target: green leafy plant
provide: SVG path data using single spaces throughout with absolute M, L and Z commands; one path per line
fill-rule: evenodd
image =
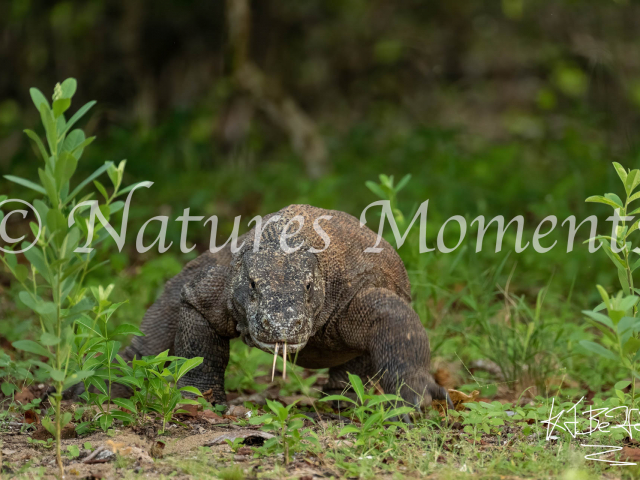
M 243 342 L 232 342 L 230 350 L 230 361 L 225 373 L 225 385 L 228 390 L 233 391 L 245 392 L 250 391 L 261 392 L 269 386 L 254 380 L 261 375 L 266 375 L 270 372 L 267 367 L 269 360 L 269 355 L 257 349 L 248 348 Z
M 499 368 L 504 380 L 512 390 L 523 389 L 534 385 L 539 393 L 545 392 L 547 379 L 557 370 L 564 356 L 560 353 L 568 340 L 564 325 L 545 312 L 545 299 L 549 286 L 539 290 L 534 307 L 530 306 L 524 295 L 517 296 L 506 290 L 500 292 L 483 290 L 479 295 L 474 295 L 470 292 L 463 296 L 462 301 L 470 308 L 469 320 L 476 328 L 478 333 L 467 338 L 479 349 L 485 357 L 493 361 Z M 484 276 L 483 281 L 490 277 L 489 285 L 497 285 L 498 268 L 493 274 Z M 497 301 L 496 296 L 501 293 L 505 301 Z M 458 326 L 458 333 L 462 334 L 462 326 Z
M 23 363 L 14 361 L 6 353 L 0 353 L 0 389 L 5 396 L 6 397 L 12 397 L 16 392 L 20 391 L 19 385 L 33 381 L 33 376 Z
M 377 184 L 372 181 L 366 181 L 365 183 L 366 187 L 383 200 L 388 200 L 396 221 L 399 226 L 403 226 L 405 223 L 405 217 L 402 212 L 398 207 L 397 200 L 397 195 L 408 183 L 411 179 L 411 174 L 407 174 L 399 181 L 397 185 L 394 185 L 394 175 L 388 176 L 384 174 L 380 174 L 379 177 L 380 182 Z
M 638 290 L 634 286 L 633 272 L 640 266 L 640 258 L 632 259 L 632 254 L 639 255 L 640 250 L 632 248 L 630 235 L 638 230 L 639 221 L 633 221 L 633 216 L 640 212 L 640 208 L 630 211 L 630 204 L 640 198 L 640 192 L 633 193 L 640 183 L 640 170 L 626 170 L 620 164 L 613 162 L 614 167 L 625 188 L 625 199 L 624 203 L 616 194 L 608 193 L 603 196 L 590 196 L 586 201 L 606 204 L 612 207 L 621 220 L 613 236 L 598 236 L 587 241 L 599 240 L 603 249 L 617 269 L 619 281 L 623 290 L 611 297 L 601 285 L 596 286 L 603 302 L 594 309 L 583 311 L 587 321 L 604 334 L 597 341 L 581 340 L 580 345 L 588 351 L 615 362 L 628 371 L 632 378 L 631 385 L 631 400 L 634 405 L 637 399 L 635 381 L 639 377 L 638 366 L 640 359 L 640 318 L 638 318 Z
M 616 229 L 615 237 L 601 235 L 589 240 L 585 243 L 599 239 L 603 249 L 615 266 L 618 272 L 618 277 L 624 294 L 628 296 L 638 292 L 634 287 L 633 273 L 640 265 L 640 257 L 632 262 L 631 253 L 638 255 L 640 251 L 633 250 L 629 238 L 631 234 L 638 230 L 640 220 L 634 222 L 632 216 L 640 213 L 640 208 L 631 211 L 630 204 L 640 198 L 640 192 L 633 193 L 640 183 L 640 170 L 636 169 L 627 172 L 619 163 L 614 162 L 613 165 L 625 188 L 625 202 L 621 200 L 619 196 L 613 193 L 608 193 L 603 196 L 591 196 L 584 201 L 609 205 L 620 218 L 620 222 Z M 633 305 L 633 315 L 637 315 L 638 307 Z
M 599 338 L 599 342 L 584 340 L 580 341 L 580 345 L 589 351 L 607 359 L 614 361 L 627 370 L 634 380 L 630 382 L 632 386 L 631 400 L 634 405 L 638 397 L 635 391 L 635 379 L 640 378 L 638 368 L 638 361 L 640 361 L 640 340 L 637 335 L 640 330 L 640 319 L 634 316 L 633 312 L 637 305 L 639 298 L 634 295 L 625 296 L 621 291 L 614 297 L 610 297 L 602 286 L 598 285 L 597 287 L 603 301 L 602 305 L 593 310 L 586 310 L 582 312 L 586 317 L 588 322 L 602 332 L 603 336 Z M 602 309 L 606 309 L 606 314 L 602 313 Z
M 360 426 L 353 424 L 347 425 L 340 431 L 339 436 L 350 434 L 355 434 L 356 439 L 355 446 L 361 450 L 363 455 L 380 443 L 386 444 L 387 449 L 395 440 L 395 432 L 399 429 L 404 429 L 406 425 L 397 419 L 414 412 L 413 408 L 405 405 L 403 400 L 400 396 L 391 394 L 377 395 L 373 394 L 373 389 L 367 392 L 360 378 L 350 373 L 348 375 L 351 387 L 355 393 L 356 400 L 344 395 L 332 395 L 321 398 L 320 401 L 325 402 L 335 401 L 344 402 L 351 406 L 350 413 L 359 422 Z
M 318 378 L 318 374 L 313 374 L 303 378 L 302 374 L 304 369 L 294 364 L 292 364 L 288 373 L 290 376 L 290 381 L 289 379 L 283 382 L 279 392 L 281 396 L 284 396 L 300 394 L 311 397 L 317 395 L 313 388 Z
M 44 448 L 53 448 L 55 445 L 54 440 L 53 438 L 49 438 L 46 440 L 39 440 L 29 437 L 27 440 L 28 443 L 36 446 L 40 446 Z M 55 431 L 55 427 L 53 427 L 54 433 Z
M 191 370 L 202 363 L 203 357 L 196 357 L 188 359 L 168 355 L 168 350 L 154 356 L 150 356 L 139 359 L 133 359 L 130 365 L 124 361 L 120 355 L 115 356 L 120 374 L 118 381 L 133 388 L 134 392 L 130 399 L 115 399 L 114 403 L 134 413 L 142 412 L 144 414 L 151 412 L 159 413 L 163 421 L 161 433 L 165 432 L 167 423 L 171 421 L 174 413 L 184 413 L 184 410 L 176 409 L 178 405 L 186 404 L 195 405 L 200 404 L 197 400 L 183 397 L 183 393 L 192 396 L 201 396 L 201 392 L 193 386 L 188 386 L 177 388 L 178 381 Z
M 98 421 L 103 431 L 107 431 L 111 426 L 115 418 L 122 420 L 125 424 L 133 422 L 132 414 L 122 411 L 111 411 L 112 396 L 111 392 L 113 383 L 118 381 L 119 367 L 113 362 L 122 344 L 114 338 L 124 335 L 142 335 L 139 329 L 133 325 L 123 324 L 109 331 L 109 322 L 113 314 L 122 303 L 114 304 L 108 300 L 113 288 L 113 284 L 104 289 L 102 286 L 90 288 L 96 303 L 92 310 L 91 315 L 85 313 L 76 321 L 77 329 L 73 354 L 75 365 L 80 371 L 91 371 L 92 375 L 83 379 L 85 389 L 81 396 L 88 404 L 92 404 L 99 410 Z M 94 393 L 90 387 L 94 387 L 99 393 Z
M 310 429 L 305 432 L 300 430 L 304 425 L 304 419 L 310 419 L 302 414 L 295 414 L 291 412 L 296 402 L 284 407 L 280 402 L 265 399 L 270 412 L 260 416 L 250 418 L 249 423 L 253 425 L 263 424 L 262 430 L 275 432 L 276 437 L 268 439 L 259 450 L 261 453 L 268 454 L 284 452 L 285 464 L 289 464 L 291 453 L 303 448 L 302 441 L 305 440 L 319 446 L 316 434 Z
M 88 235 L 86 208 L 76 213 L 76 224 L 68 229 L 69 217 L 75 206 L 77 197 L 84 188 L 102 174 L 106 172 L 114 185 L 113 195 L 99 208 L 106 218 L 122 208 L 123 202 L 111 202 L 116 196 L 126 193 L 127 189 L 119 190 L 124 172 L 125 161 L 117 167 L 111 162 L 107 162 L 87 178 L 81 181 L 72 190 L 71 181 L 85 148 L 93 142 L 94 137 L 87 138 L 81 128 L 72 129 L 96 102 L 88 102 L 67 120 L 65 116 L 77 87 L 76 80 L 71 78 L 55 86 L 51 103 L 36 87 L 30 90 L 32 100 L 40 114 L 45 133 L 45 143 L 33 130 L 24 130 L 41 156 L 43 167 L 38 169 L 39 183 L 11 175 L 5 175 L 6 179 L 32 190 L 43 196 L 33 202 L 40 224 L 31 222 L 30 227 L 38 241 L 31 248 L 26 240 L 21 246 L 30 267 L 17 262 L 16 254 L 7 253 L 0 258 L 5 267 L 21 286 L 19 300 L 34 312 L 39 320 L 40 332 L 37 341 L 25 339 L 12 343 L 15 348 L 47 359 L 46 363 L 35 359 L 33 363 L 41 368 L 51 380 L 57 391 L 48 397 L 55 410 L 55 417 L 51 424 L 56 441 L 56 454 L 60 477 L 64 472 L 60 448 L 60 431 L 72 418 L 71 412 L 61 413 L 60 405 L 63 391 L 93 374 L 93 370 L 75 370 L 70 368 L 76 339 L 76 320 L 91 310 L 93 303 L 87 296 L 83 285 L 86 275 L 94 265 L 95 250 L 83 254 L 75 252 L 83 232 Z M 94 245 L 106 239 L 109 234 L 97 227 L 89 241 Z M 93 194 L 89 194 L 80 201 L 90 199 Z
M 74 459 L 79 457 L 80 455 L 80 450 L 78 446 L 76 445 L 68 445 L 67 448 L 66 454 L 69 458 Z
M 41 415 L 41 406 L 42 400 L 39 398 L 35 398 L 28 402 L 25 403 L 15 402 L 12 396 L 11 402 L 5 410 L 0 411 L 0 420 L 12 421 L 14 419 L 13 414 L 18 411 L 20 417 L 24 417 L 27 412 L 34 413 L 37 415 Z M 35 429 L 37 425 L 34 423 L 23 423 L 21 427 L 21 432 L 24 433 L 31 429 Z
M 462 418 L 463 431 L 472 437 L 475 441 L 479 441 L 482 434 L 495 434 L 498 427 L 505 425 L 505 421 L 509 418 L 507 412 L 513 407 L 509 404 L 504 405 L 499 402 L 495 401 L 491 403 L 482 402 L 464 404 L 471 411 L 459 413 Z
M 232 440 L 226 439 L 225 438 L 225 442 L 230 446 L 231 450 L 235 453 L 238 449 L 242 447 L 244 443 L 244 438 L 242 437 L 237 437 Z

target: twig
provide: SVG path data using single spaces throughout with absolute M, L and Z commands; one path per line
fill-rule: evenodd
M 84 464 L 97 463 L 101 463 L 100 459 L 99 461 L 94 462 L 94 460 L 98 455 L 100 453 L 106 449 L 106 447 L 104 446 L 98 446 L 90 455 L 86 457 L 83 461 Z

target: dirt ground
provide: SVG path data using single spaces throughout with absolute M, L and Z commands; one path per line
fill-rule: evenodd
M 257 439 L 261 433 L 258 427 L 241 427 L 231 424 L 212 425 L 200 417 L 181 418 L 183 425 L 172 424 L 165 435 L 157 435 L 157 425 L 149 425 L 145 428 L 127 427 L 114 428 L 109 434 L 102 432 L 62 440 L 63 452 L 68 452 L 68 446 L 76 445 L 80 452 L 79 458 L 71 458 L 67 453 L 64 457 L 66 478 L 121 478 L 134 474 L 142 474 L 146 477 L 157 477 L 161 475 L 171 475 L 175 478 L 193 478 L 193 474 L 189 474 L 175 464 L 193 459 L 194 463 L 210 463 L 202 456 L 214 458 L 216 465 L 240 463 L 243 471 L 251 470 L 256 465 L 266 466 L 265 458 L 255 462 L 250 448 L 239 449 L 235 454 L 223 439 L 244 436 Z M 3 473 L 8 476 L 37 474 L 38 467 L 43 467 L 45 476 L 54 476 L 57 472 L 54 449 L 29 443 L 29 438 L 44 436 L 42 427 L 35 431 L 21 433 L 19 428 L 14 427 L 11 432 L 4 432 L 1 437 L 3 443 L 1 448 Z M 292 477 L 323 476 L 325 472 L 313 460 L 297 459 L 286 469 Z M 98 450 L 98 455 L 90 456 Z M 91 448 L 86 449 L 87 442 Z
M 236 424 L 251 417 L 251 410 L 240 405 L 246 398 L 235 396 L 227 413 L 221 416 L 211 411 L 189 406 L 189 413 L 175 416 L 177 423 L 169 424 L 164 434 L 158 434 L 162 424 L 160 420 L 147 417 L 143 425 L 131 426 L 114 425 L 107 433 L 99 431 L 78 437 L 72 424 L 63 431 L 62 447 L 66 478 L 160 478 L 164 476 L 175 478 L 191 478 L 214 477 L 220 474 L 233 478 L 257 477 L 259 473 L 278 478 L 313 478 L 339 476 L 336 471 L 320 458 L 308 452 L 292 458 L 286 466 L 282 454 L 256 459 L 251 446 L 259 446 L 272 435 L 261 431 L 259 426 Z M 7 424 L 0 433 L 0 462 L 2 478 L 54 478 L 58 471 L 55 456 L 55 447 L 43 445 L 51 436 L 40 423 L 39 415 L 24 415 Z M 324 414 L 320 416 L 311 410 L 308 415 L 317 422 L 305 421 L 305 427 L 327 426 L 328 422 L 349 423 L 348 419 L 333 420 L 338 415 Z M 313 399 L 297 397 L 277 398 L 283 403 L 311 404 Z M 242 446 L 234 452 L 224 439 L 232 440 L 238 437 L 244 438 Z M 66 401 L 62 409 L 72 411 L 76 405 Z M 72 456 L 69 446 L 77 446 L 78 456 Z M 251 399 L 264 402 L 264 395 Z M 120 408 L 112 404 L 113 409 Z
M 310 420 L 304 422 L 304 428 L 311 428 L 317 433 L 324 450 L 344 446 L 347 440 L 337 438 L 335 433 L 351 421 L 325 404 L 315 404 L 316 399 L 299 393 L 282 397 L 279 384 L 271 384 L 269 376 L 258 376 L 255 384 L 269 384 L 261 393 L 241 394 L 233 391 L 227 395 L 229 410 L 222 415 L 194 406 L 184 406 L 189 413 L 175 416 L 176 423 L 169 424 L 165 433 L 159 435 L 162 425 L 160 418 L 145 417 L 137 426 L 126 426 L 115 424 L 109 432 L 98 431 L 78 437 L 74 425 L 69 425 L 63 433 L 62 447 L 66 478 L 160 478 L 168 476 L 175 478 L 296 478 L 307 480 L 314 478 L 343 478 L 345 471 L 337 468 L 333 459 L 307 451 L 294 455 L 286 466 L 283 453 L 255 458 L 252 447 L 260 446 L 269 435 L 246 421 L 253 414 L 262 414 L 266 398 L 278 401 L 286 405 L 296 402 L 297 409 L 306 410 Z M 20 413 L 20 408 L 12 414 L 13 420 L 0 429 L 0 475 L 4 478 L 55 478 L 58 472 L 54 446 L 42 444 L 52 437 L 41 424 L 41 417 L 33 412 Z M 26 387 L 13 398 L 17 404 L 26 404 L 35 398 L 45 397 L 46 386 L 41 384 Z M 437 381 L 447 387 L 453 386 L 456 380 L 448 373 L 450 369 L 439 368 L 436 374 Z M 245 437 L 243 445 L 234 452 L 225 439 L 232 440 L 237 437 Z M 327 375 L 319 375 L 311 389 L 320 391 Z M 74 412 L 79 405 L 73 402 L 63 402 L 63 410 Z M 463 395 L 457 400 L 452 394 L 455 404 L 479 399 Z M 245 401 L 261 407 L 259 413 L 244 407 Z M 90 419 L 95 412 L 86 411 L 80 421 Z M 334 435 L 325 435 L 329 426 L 335 426 Z M 69 446 L 77 446 L 76 457 L 69 450 Z M 385 478 L 385 472 L 376 472 L 376 478 Z M 313 372 L 304 371 L 301 378 L 309 377 Z M 120 409 L 115 404 L 111 409 Z
M 197 406 L 183 406 L 187 413 L 179 414 L 161 435 L 162 421 L 150 415 L 137 419 L 138 425 L 125 426 L 117 421 L 108 432 L 98 431 L 79 436 L 73 423 L 63 430 L 62 451 L 66 479 L 176 478 L 183 479 L 217 478 L 227 480 L 250 478 L 294 479 L 309 480 L 316 478 L 422 478 L 454 478 L 463 473 L 503 474 L 511 469 L 514 459 L 535 458 L 525 475 L 508 478 L 548 478 L 551 472 L 562 472 L 569 467 L 583 469 L 587 466 L 581 455 L 575 456 L 571 446 L 559 450 L 552 442 L 536 442 L 535 435 L 523 434 L 520 427 L 504 425 L 495 432 L 477 439 L 465 433 L 459 421 L 445 416 L 444 407 L 435 405 L 442 421 L 442 428 L 434 430 L 426 424 L 414 426 L 395 434 L 396 442 L 392 449 L 381 448 L 375 459 L 354 446 L 354 437 L 340 433 L 343 427 L 356 420 L 340 415 L 340 411 L 299 392 L 284 397 L 280 384 L 246 394 L 228 393 L 229 409 L 222 414 Z M 13 405 L 0 425 L 0 480 L 12 478 L 57 478 L 58 470 L 51 436 L 41 424 L 43 418 L 34 411 L 23 411 L 32 399 L 45 397 L 46 385 L 32 385 L 15 395 Z M 283 453 L 256 452 L 274 432 L 265 432 L 249 423 L 250 417 L 264 414 L 265 399 L 277 400 L 286 406 L 296 402 L 296 408 L 307 417 L 301 430 L 310 429 L 316 433 L 321 448 L 304 448 L 292 454 L 287 465 Z M 465 409 L 464 403 L 491 400 L 481 398 L 477 390 L 468 395 L 449 388 L 456 410 Z M 65 401 L 62 410 L 77 413 L 75 422 L 92 419 L 98 410 L 85 409 L 80 416 L 77 403 Z M 437 381 L 447 387 L 455 386 L 456 380 L 444 367 L 436 372 Z M 635 461 L 639 444 L 628 444 L 622 453 Z M 320 389 L 324 378 L 318 378 L 312 387 L 313 391 Z M 242 439 L 232 448 L 226 440 L 233 442 L 237 437 Z M 621 478 L 611 471 L 606 478 Z M 367 458 L 376 465 L 365 466 Z M 259 384 L 268 382 L 258 376 Z M 45 400 L 41 412 L 48 407 Z

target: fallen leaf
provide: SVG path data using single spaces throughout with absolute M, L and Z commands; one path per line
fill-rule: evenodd
M 448 389 L 449 395 L 457 411 L 460 407 L 464 408 L 463 403 L 475 402 L 480 393 L 478 390 L 474 390 L 468 395 L 462 392 L 452 389 Z
M 211 410 L 204 410 L 200 412 L 199 411 L 199 416 L 205 418 L 222 418 L 221 416 Z
M 180 409 L 185 411 L 179 414 L 190 417 L 195 417 L 198 415 L 198 411 L 199 405 L 183 405 L 179 407 L 181 408 Z
M 468 403 L 475 402 L 480 393 L 478 390 L 475 390 L 469 395 L 459 391 L 451 389 L 449 389 L 448 392 L 453 404 L 456 411 L 462 411 L 466 409 L 463 403 Z M 447 403 L 445 400 L 433 400 L 432 407 L 438 410 L 442 414 L 444 414 Z
M 338 439 L 335 444 L 337 448 L 338 447 L 345 447 L 349 448 L 353 447 L 354 443 L 353 442 L 348 440 Z
M 119 453 L 119 451 L 125 447 L 125 444 L 121 442 L 115 442 L 111 440 L 107 440 L 106 442 L 106 446 L 114 453 Z
M 226 424 L 230 423 L 230 421 L 218 415 L 210 410 L 205 410 L 199 413 L 199 417 L 211 424 Z
M 237 450 L 237 455 L 251 455 L 253 452 L 252 448 L 250 447 L 242 447 Z
M 14 396 L 14 400 L 18 403 L 22 404 L 26 404 L 32 401 L 35 397 L 31 391 L 28 387 L 23 387 L 21 391 Z
M 624 446 L 620 452 L 620 458 L 619 456 L 620 461 L 631 462 L 637 463 L 640 462 L 640 448 Z M 613 461 L 617 456 L 618 452 L 613 452 L 608 455 Z
M 132 445 L 127 445 L 121 442 L 115 442 L 111 440 L 106 440 L 105 445 L 115 454 L 117 454 L 123 457 L 130 458 L 137 460 L 139 464 L 146 463 L 153 463 L 153 460 L 146 451 L 138 446 Z M 162 448 L 164 448 L 164 444 L 162 444 Z M 156 442 L 159 444 L 162 442 Z
M 27 410 L 24 414 L 24 419 L 25 423 L 30 424 L 40 424 L 40 420 L 38 415 L 35 410 L 31 409 L 32 410 Z
M 203 397 L 209 402 L 211 402 L 213 399 L 213 391 L 211 387 L 210 389 L 209 389 L 203 393 L 202 394 Z

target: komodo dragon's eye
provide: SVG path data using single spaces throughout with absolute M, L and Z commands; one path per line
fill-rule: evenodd
M 255 289 L 255 285 L 256 286 L 254 281 L 252 280 L 251 279 L 250 284 L 251 289 Z
M 308 283 L 306 286 L 306 290 L 309 291 L 311 287 L 311 283 Z

